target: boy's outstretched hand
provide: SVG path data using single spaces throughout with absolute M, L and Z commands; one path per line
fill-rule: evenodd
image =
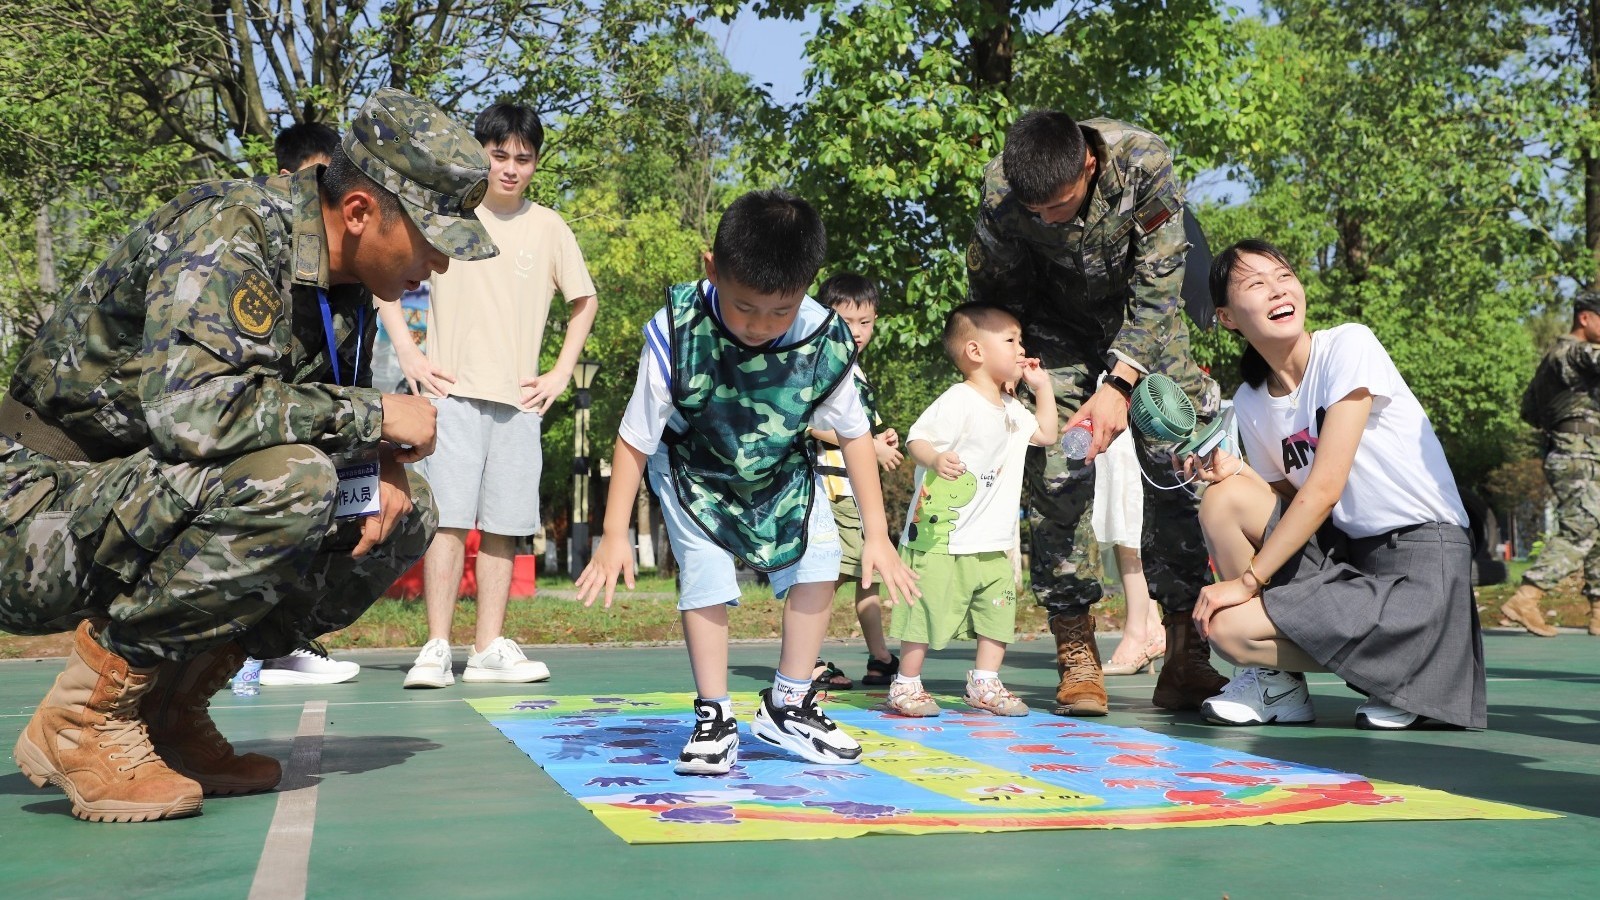
M 903 563 L 886 535 L 865 536 L 861 556 L 862 588 L 872 586 L 874 571 L 888 594 L 891 603 L 903 603 L 908 606 L 916 604 L 914 598 L 920 598 L 922 594 L 916 583 L 920 577 Z
M 612 604 L 617 577 L 620 571 L 628 590 L 635 588 L 635 574 L 633 554 L 624 537 L 608 533 L 603 536 L 595 553 L 575 583 L 579 598 L 585 607 L 591 606 L 604 588 L 604 607 L 609 608 Z

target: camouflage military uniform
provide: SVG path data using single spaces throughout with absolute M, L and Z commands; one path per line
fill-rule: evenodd
M 1546 432 L 1544 470 L 1557 506 L 1557 532 L 1547 538 L 1537 564 L 1524 574 L 1523 582 L 1550 591 L 1564 578 L 1581 568 L 1584 578 L 1584 594 L 1592 603 L 1600 601 L 1600 497 L 1600 346 L 1565 334 L 1543 358 L 1523 399 L 1523 418 Z
M 1095 391 L 1097 377 L 1121 359 L 1143 369 L 1171 376 L 1195 401 L 1202 416 L 1215 415 L 1220 399 L 1217 387 L 1193 362 L 1179 296 L 1186 250 L 1181 191 L 1173 178 L 1170 152 L 1159 138 L 1147 131 L 1104 118 L 1079 123 L 1099 166 L 1084 216 L 1058 226 L 1045 223 L 1013 198 L 999 157 L 986 166 L 981 206 L 967 256 L 970 299 L 1004 306 L 1022 322 L 1025 348 L 1049 368 L 1063 424 Z M 1102 596 L 1099 582 L 1076 575 L 1081 550 L 1075 546 L 1075 531 L 1093 496 L 1093 470 L 1067 460 L 1058 447 L 1030 449 L 1024 476 L 1032 536 L 1030 568 L 1038 603 L 1054 614 L 1084 609 Z M 1196 501 L 1184 491 L 1145 490 L 1144 565 L 1152 593 L 1168 611 L 1189 610 L 1206 579 L 1207 553 L 1198 523 Z M 1170 465 L 1135 435 L 1142 466 L 1158 484 L 1174 484 Z
M 0 629 L 26 634 L 64 630 L 87 618 L 109 618 L 98 641 L 134 667 L 187 659 L 233 639 L 255 657 L 283 656 L 301 641 L 350 624 L 426 549 L 437 519 L 425 481 L 410 476 L 413 509 L 384 541 L 358 561 L 350 556 L 360 537 L 360 519 L 336 519 L 336 456 L 376 452 L 382 428 L 381 394 L 370 388 L 370 353 L 376 329 L 371 292 L 357 284 L 331 285 L 317 167 L 289 176 L 201 185 L 147 217 L 57 311 L 22 358 L 0 416 L 8 425 L 0 439 Z M 383 90 L 362 109 L 343 145 L 355 165 L 399 196 L 407 215 L 438 250 L 459 259 L 483 258 L 497 252 L 472 211 L 487 188 L 487 156 L 471 136 L 433 107 L 397 91 Z

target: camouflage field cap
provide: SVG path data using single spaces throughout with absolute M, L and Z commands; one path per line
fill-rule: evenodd
M 1600 314 L 1600 291 L 1588 290 L 1580 290 L 1574 298 L 1575 312 L 1589 311 Z
M 369 177 L 398 196 L 410 218 L 434 247 L 453 258 L 470 261 L 489 258 L 499 254 L 496 246 L 474 212 L 488 190 L 489 161 L 486 152 L 471 133 L 434 105 L 395 88 L 382 88 L 369 98 L 355 117 L 343 141 L 343 149 L 352 162 Z

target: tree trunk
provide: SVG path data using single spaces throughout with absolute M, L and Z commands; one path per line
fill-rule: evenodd
M 980 85 L 999 88 L 1003 93 L 1008 90 L 1013 77 L 1014 35 L 1011 18 L 1012 0 L 984 0 L 987 11 L 986 20 L 982 29 L 969 35 L 971 64 L 974 78 Z

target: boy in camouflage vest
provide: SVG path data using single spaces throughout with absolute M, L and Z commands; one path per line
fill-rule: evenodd
M 1585 290 L 1576 297 L 1572 328 L 1546 353 L 1524 395 L 1520 412 L 1525 421 L 1545 432 L 1544 471 L 1557 506 L 1557 532 L 1548 538 L 1537 564 L 1526 571 L 1515 595 L 1500 608 L 1503 616 L 1539 636 L 1552 636 L 1558 633 L 1545 617 L 1540 602 L 1545 592 L 1556 587 L 1567 575 L 1582 570 L 1583 592 L 1591 607 L 1587 633 L 1600 637 L 1600 293 Z
M 658 497 L 680 571 L 679 606 L 696 687 L 695 726 L 675 768 L 682 774 L 725 775 L 737 760 L 738 734 L 727 685 L 727 607 L 739 603 L 734 561 L 767 573 L 776 596 L 786 600 L 781 657 L 771 688 L 762 691 L 752 726 L 754 737 L 821 764 L 850 764 L 860 761 L 861 746 L 818 709 L 811 673 L 828 621 L 842 551 L 829 506 L 819 495 L 806 432 L 810 425 L 836 431 L 863 518 L 862 578 L 867 584 L 877 572 L 894 600 L 912 596 L 915 578 L 900 562 L 888 537 L 872 439 L 850 371 L 856 351 L 845 322 L 804 294 L 825 256 L 826 238 L 820 218 L 807 202 L 781 191 L 750 192 L 731 204 L 719 224 L 702 282 L 671 287 L 666 307 L 647 324 L 638 381 L 618 432 L 602 541 L 576 586 L 587 606 L 603 591 L 609 608 L 619 572 L 632 588 L 635 570 L 627 529 L 640 483 L 647 478 Z

